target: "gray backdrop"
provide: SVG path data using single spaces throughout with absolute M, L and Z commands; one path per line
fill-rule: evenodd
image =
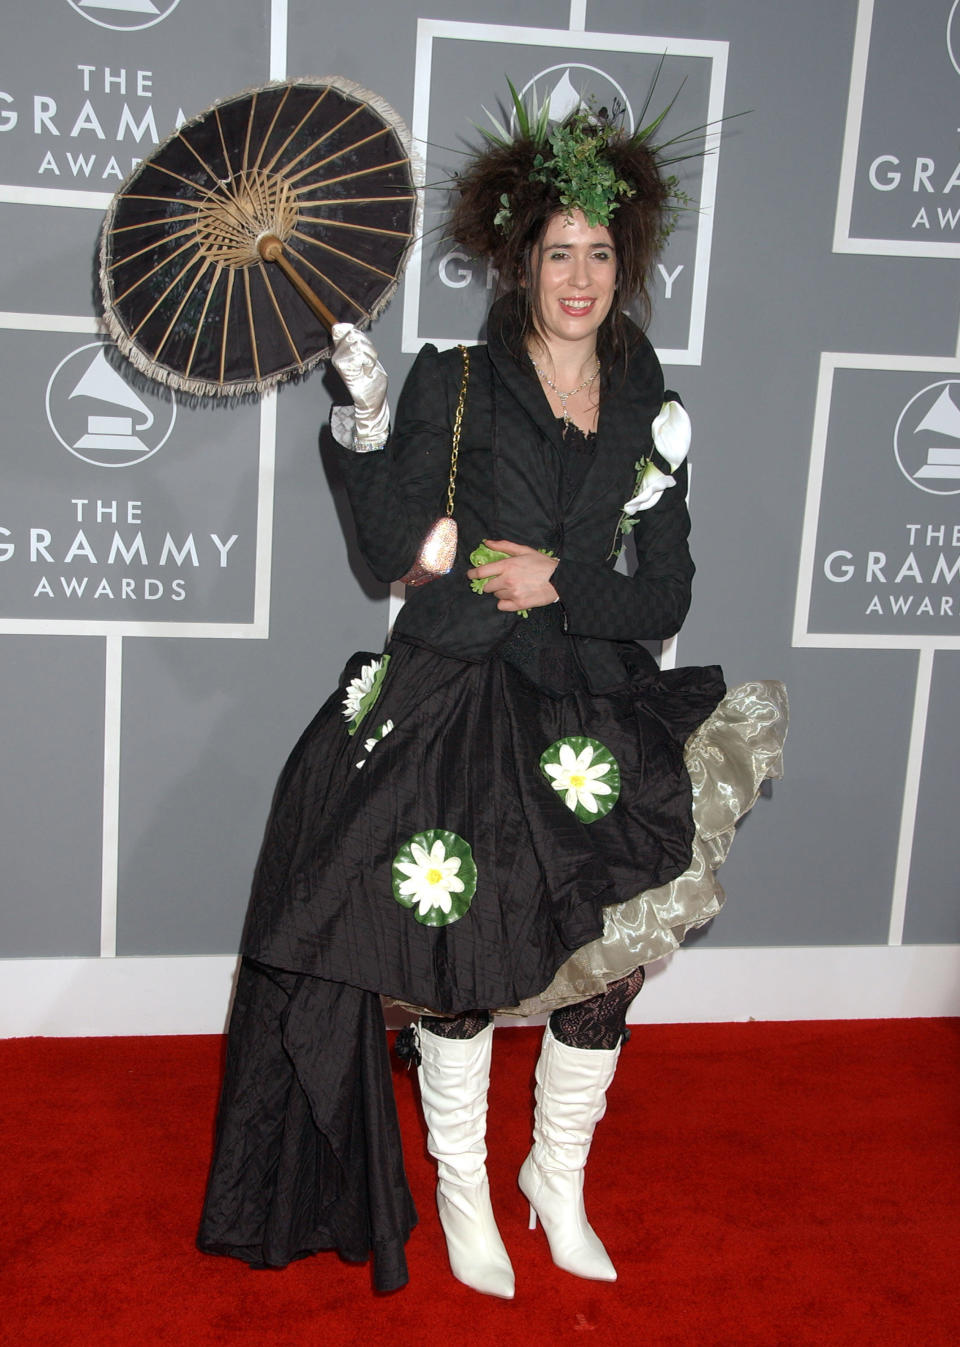
M 91 282 L 101 209 L 140 149 L 216 99 L 276 75 L 343 74 L 383 94 L 409 123 L 428 125 L 427 174 L 449 171 L 487 106 L 540 72 L 589 65 L 641 98 L 658 52 L 667 51 L 663 95 L 688 75 L 673 121 L 698 123 L 718 89 L 728 121 L 713 166 L 712 209 L 686 219 L 664 262 L 679 269 L 669 300 L 662 281 L 653 338 L 676 358 L 666 371 L 693 416 L 694 605 L 678 642 L 679 663 L 722 662 L 730 684 L 755 675 L 785 679 L 794 709 L 785 780 L 758 803 L 723 874 L 730 905 L 699 944 L 767 946 L 958 942 L 960 932 L 955 855 L 956 668 L 960 613 L 957 450 L 960 446 L 957 286 L 960 28 L 951 0 L 878 0 L 772 5 L 766 0 L 437 0 L 430 19 L 472 25 L 456 32 L 421 24 L 415 0 L 383 0 L 377 24 L 369 7 L 289 0 L 285 49 L 272 49 L 269 0 L 20 0 L 0 73 L 0 351 L 4 415 L 0 542 L 0 857 L 0 953 L 8 957 L 226 954 L 235 950 L 274 779 L 299 732 L 335 685 L 347 654 L 383 645 L 389 597 L 358 561 L 336 473 L 318 441 L 330 402 L 323 370 L 278 395 L 275 437 L 255 405 L 229 411 L 187 407 L 131 379 L 127 410 L 142 450 L 77 453 L 85 429 L 71 395 L 98 355 Z M 374 332 L 396 391 L 420 339 L 476 336 L 487 292 L 481 268 L 465 286 L 443 285 L 437 246 L 427 244 L 415 299 L 400 293 Z M 100 911 L 115 887 L 116 939 Z M 116 409 L 125 399 L 101 380 L 97 394 Z M 144 553 L 116 553 L 116 533 L 128 551 L 139 526 Z M 897 462 L 897 426 L 912 458 Z

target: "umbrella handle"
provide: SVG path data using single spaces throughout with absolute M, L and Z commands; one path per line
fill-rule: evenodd
M 285 255 L 282 242 L 275 234 L 264 234 L 257 241 L 257 248 L 261 257 L 266 261 L 275 263 L 315 314 L 324 324 L 331 333 L 337 320 L 331 312 L 320 300 L 287 259 Z

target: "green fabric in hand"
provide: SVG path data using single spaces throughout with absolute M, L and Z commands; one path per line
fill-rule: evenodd
M 509 554 L 504 552 L 492 549 L 482 542 L 471 552 L 469 559 L 472 567 L 477 567 L 507 558 Z M 488 577 L 471 579 L 469 583 L 474 593 L 480 594 L 484 592 Z M 553 552 L 548 549 L 541 548 L 537 550 L 545 555 L 554 556 Z M 527 618 L 530 610 L 518 610 L 518 615 L 523 618 Z

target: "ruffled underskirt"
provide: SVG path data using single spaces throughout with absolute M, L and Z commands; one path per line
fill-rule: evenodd
M 356 734 L 349 734 L 343 704 L 347 686 L 367 657 L 353 657 L 341 685 L 305 732 L 281 775 L 251 897 L 242 953 L 264 966 L 356 987 L 439 1015 L 505 1007 L 524 1015 L 591 996 L 627 972 L 676 948 L 688 930 L 716 916 L 723 898 L 714 873 L 728 851 L 736 821 L 753 803 L 764 778 L 778 775 L 788 704 L 779 683 L 750 683 L 729 693 L 716 666 L 660 671 L 645 665 L 611 693 L 547 695 L 519 670 L 497 657 L 474 665 L 395 641 L 374 701 Z M 476 878 L 472 900 L 423 921 L 397 894 L 397 866 L 411 839 L 436 837 L 468 847 Z M 579 814 L 551 784 L 540 758 L 564 743 L 591 743 L 615 765 L 619 794 L 605 812 Z
M 692 810 L 695 832 L 691 864 L 678 878 L 605 910 L 603 937 L 584 945 L 563 964 L 546 990 L 500 1012 L 525 1016 L 545 1012 L 602 992 L 610 982 L 677 949 L 690 930 L 703 926 L 719 913 L 726 898 L 716 873 L 728 855 L 739 820 L 754 806 L 764 781 L 782 778 L 782 752 L 788 725 L 788 700 L 784 684 L 770 680 L 748 682 L 729 690 L 717 708 L 688 739 L 683 754 L 693 789 Z

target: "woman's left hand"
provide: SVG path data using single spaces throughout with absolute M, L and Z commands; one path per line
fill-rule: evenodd
M 558 563 L 558 559 L 530 547 L 507 540 L 483 539 L 484 543 L 492 550 L 507 553 L 505 558 L 470 569 L 467 573 L 469 579 L 486 579 L 484 593 L 493 594 L 497 599 L 497 609 L 507 612 L 516 612 L 556 602 L 559 597 L 551 582 L 551 577 Z

